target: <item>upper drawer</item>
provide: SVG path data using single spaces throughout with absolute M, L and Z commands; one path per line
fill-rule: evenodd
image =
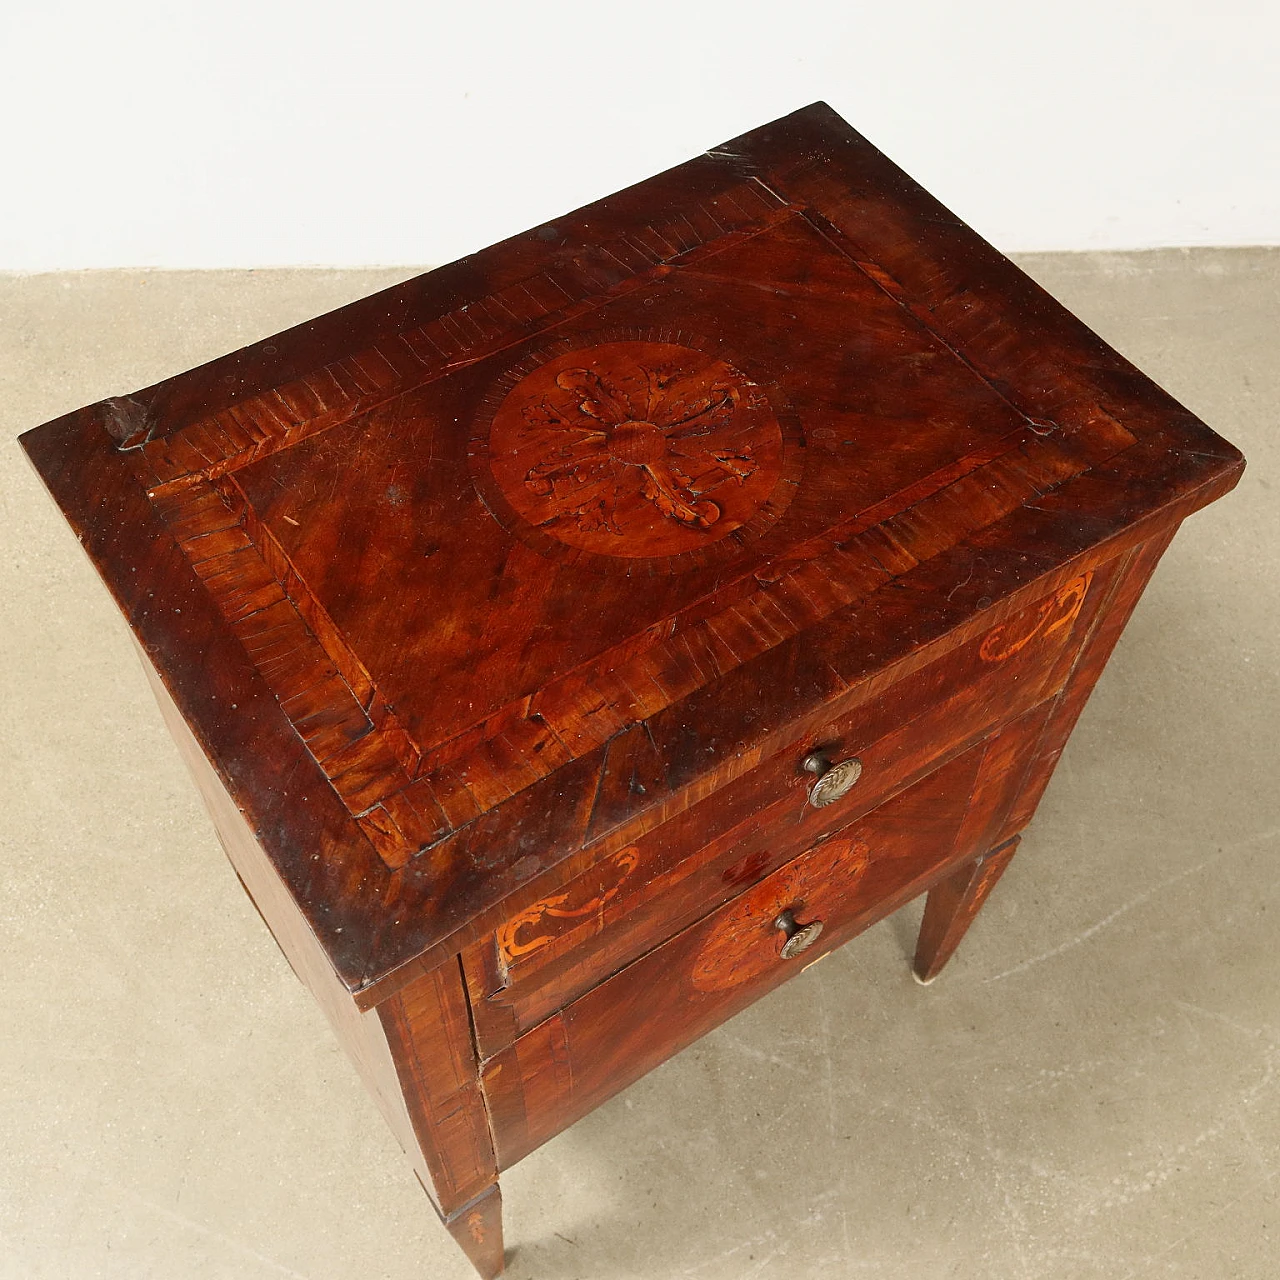
M 800 850 L 842 828 L 1057 691 L 1066 678 L 1077 646 L 1075 637 L 1103 586 L 1085 574 L 990 630 L 900 680 L 851 711 L 790 740 L 765 762 L 632 844 L 608 856 L 559 891 L 513 914 L 497 931 L 466 950 L 463 959 L 482 1052 L 493 1052 L 610 974 L 774 870 Z M 817 750 L 836 763 L 856 758 L 862 768 L 855 784 L 836 801 L 817 808 L 809 798 L 815 778 L 804 770 L 804 759 Z

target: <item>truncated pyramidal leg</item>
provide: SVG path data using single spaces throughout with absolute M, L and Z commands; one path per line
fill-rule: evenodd
M 936 978 L 953 954 L 992 889 L 1011 861 L 1021 837 L 1015 836 L 979 858 L 963 865 L 929 891 L 913 964 L 914 977 L 925 985 Z
M 443 1219 L 445 1226 L 472 1263 L 482 1280 L 493 1280 L 504 1270 L 504 1251 L 501 1213 L 502 1207 L 500 1188 L 496 1185 L 477 1200 Z

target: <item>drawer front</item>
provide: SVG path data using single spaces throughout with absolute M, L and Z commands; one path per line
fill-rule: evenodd
M 981 752 L 976 750 L 956 760 L 860 821 L 813 847 L 517 1039 L 482 1065 L 482 1082 L 493 1126 L 500 1168 L 505 1168 L 736 1012 L 927 887 L 951 862 Z M 788 910 L 799 927 L 821 923 L 821 931 L 809 947 L 790 957 L 783 952 L 787 936 L 775 923 Z
M 853 712 L 806 732 L 758 767 L 643 838 L 606 857 L 562 889 L 513 915 L 495 934 L 465 951 L 463 959 L 481 1053 L 494 1053 L 565 1004 L 819 840 L 834 833 L 1054 693 L 1065 680 L 1075 648 L 1074 636 L 1099 591 L 1085 575 L 984 634 L 901 680 Z M 859 758 L 863 770 L 851 790 L 836 802 L 817 809 L 807 799 L 814 778 L 801 767 L 805 755 L 819 746 L 834 760 Z

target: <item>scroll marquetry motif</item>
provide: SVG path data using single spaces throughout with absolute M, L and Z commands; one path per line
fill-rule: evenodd
M 633 846 L 613 854 L 591 878 L 589 883 L 575 886 L 573 890 L 537 902 L 506 921 L 497 932 L 497 948 L 500 969 L 505 970 L 509 964 L 549 944 L 566 925 L 558 922 L 572 922 L 568 927 L 587 918 L 599 915 L 618 895 L 638 865 L 640 852 Z
M 1056 634 L 1065 637 L 1079 613 L 1094 575 L 1090 572 L 1068 582 L 1065 586 L 1033 608 L 994 629 L 984 638 L 980 647 L 980 656 L 987 662 L 1002 662 L 1038 639 L 1043 641 Z

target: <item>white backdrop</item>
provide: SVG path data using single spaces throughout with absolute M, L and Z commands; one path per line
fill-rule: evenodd
M 821 97 L 998 246 L 1012 250 L 1280 243 L 1280 0 L 903 0 L 883 4 L 783 2 L 478 3 L 195 0 L 0 0 L 0 269 L 439 263 L 564 212 Z

